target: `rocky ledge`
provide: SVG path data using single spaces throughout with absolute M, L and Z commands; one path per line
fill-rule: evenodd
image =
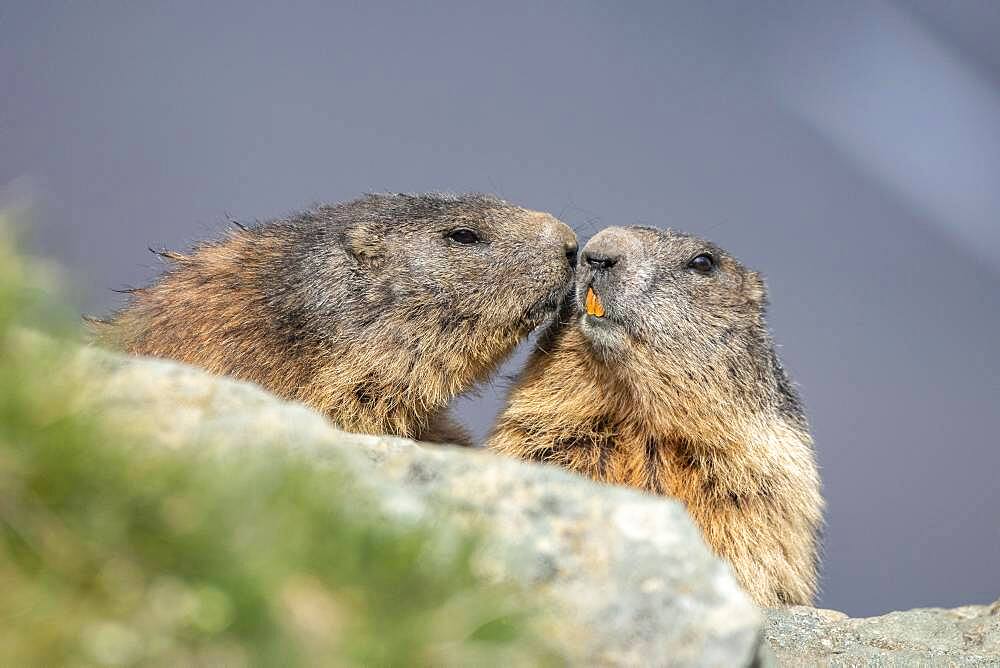
M 997 606 L 972 606 L 950 610 L 912 610 L 869 619 L 851 619 L 837 612 L 801 607 L 761 612 L 737 586 L 727 567 L 709 552 L 681 505 L 670 500 L 594 483 L 553 468 L 504 459 L 487 452 L 417 444 L 404 439 L 353 434 L 337 430 L 321 416 L 300 405 L 281 401 L 256 387 L 165 361 L 127 358 L 91 350 L 80 357 L 80 366 L 92 389 L 86 401 L 120 429 L 157 434 L 151 447 L 200 448 L 198 455 L 239 458 L 249 447 L 284 447 L 322 466 L 340 466 L 373 490 L 387 515 L 467 524 L 485 533 L 476 561 L 484 576 L 535 591 L 548 612 L 545 632 L 573 663 L 608 665 L 758 666 L 763 665 L 1000 665 L 1000 617 Z
M 766 638 L 780 665 L 819 665 L 836 667 L 873 666 L 1000 666 L 1000 600 L 992 605 L 971 605 L 952 609 L 926 608 L 897 612 L 870 618 L 850 618 L 840 612 L 801 606 L 767 611 Z

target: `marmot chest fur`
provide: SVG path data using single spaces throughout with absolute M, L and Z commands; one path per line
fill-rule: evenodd
M 823 504 L 811 440 L 801 404 L 778 360 L 764 318 L 766 299 L 763 280 L 715 245 L 687 235 L 644 227 L 608 228 L 593 238 L 581 253 L 575 295 L 564 306 L 561 321 L 547 331 L 513 390 L 488 444 L 495 450 L 526 459 L 554 463 L 595 479 L 672 496 L 684 503 L 710 546 L 731 564 L 739 581 L 760 605 L 809 604 L 816 593 L 818 538 Z
M 200 244 L 189 254 L 163 253 L 172 266 L 153 286 L 131 291 L 131 302 L 104 327 L 101 338 L 131 353 L 171 358 L 259 384 L 282 397 L 303 402 L 323 412 L 345 430 L 466 444 L 468 435 L 444 416 L 450 400 L 487 377 L 528 333 L 551 316 L 570 286 L 577 249 L 574 232 L 549 214 L 525 210 L 488 195 L 431 195 L 372 195 L 347 203 L 323 206 L 286 218 L 235 230 L 222 240 Z

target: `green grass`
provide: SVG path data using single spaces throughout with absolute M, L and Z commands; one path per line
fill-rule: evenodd
M 78 386 L 66 369 L 79 329 L 53 296 L 56 272 L 16 254 L 9 221 L 0 216 L 0 642 L 0 665 L 211 665 L 497 665 L 551 663 L 557 659 L 534 635 L 519 594 L 477 580 L 469 561 L 476 539 L 446 527 L 393 524 L 370 509 L 377 506 L 345 474 L 333 468 L 315 469 L 278 448 L 217 462 L 133 441 L 77 407 Z M 46 339 L 25 343 L 24 328 L 44 331 Z

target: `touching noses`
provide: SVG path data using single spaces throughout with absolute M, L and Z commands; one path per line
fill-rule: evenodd
M 548 217 L 548 221 L 551 226 L 546 232 L 550 235 L 549 239 L 561 242 L 564 253 L 571 270 L 576 268 L 579 247 L 575 232 L 566 224 L 552 217 Z

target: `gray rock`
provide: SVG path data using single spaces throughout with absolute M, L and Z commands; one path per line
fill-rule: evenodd
M 992 605 L 973 605 L 950 609 L 929 608 L 890 613 L 873 618 L 851 618 L 839 612 L 805 607 L 767 610 L 767 638 L 780 666 L 1000 666 L 1000 600 Z
M 334 429 L 324 418 L 301 405 L 280 401 L 257 387 L 217 377 L 171 362 L 125 358 L 91 350 L 80 357 L 81 370 L 93 387 L 86 400 L 122 429 L 137 429 L 137 435 L 156 434 L 156 447 L 201 448 L 205 456 L 235 457 L 253 447 L 285 447 L 321 465 L 344 467 L 375 492 L 385 513 L 398 517 L 462 523 L 484 531 L 486 539 L 477 556 L 477 565 L 485 576 L 533 590 L 548 610 L 545 632 L 576 663 L 603 665 L 743 666 L 761 662 L 763 616 L 736 584 L 727 566 L 710 553 L 683 508 L 674 501 L 595 483 L 560 470 L 497 457 L 489 452 L 419 445 L 404 439 L 351 434 Z
M 127 358 L 91 350 L 80 356 L 80 370 L 93 388 L 86 401 L 119 427 L 145 437 L 153 433 L 155 447 L 199 449 L 204 456 L 239 458 L 248 449 L 282 447 L 322 466 L 333 465 L 350 471 L 381 500 L 381 511 L 395 519 L 458 522 L 484 531 L 487 538 L 476 558 L 483 575 L 533 590 L 548 609 L 546 634 L 576 663 L 590 665 L 765 666 L 1000 666 L 1000 604 L 952 609 L 920 609 L 855 620 L 836 611 L 799 607 L 766 611 L 766 645 L 762 615 L 738 588 L 725 565 L 711 555 L 683 509 L 675 502 L 624 489 L 600 485 L 553 468 L 499 458 L 487 452 L 416 444 L 405 439 L 345 433 L 334 428 L 321 416 L 303 406 L 279 400 L 252 385 L 212 376 L 185 366 L 159 360 Z

